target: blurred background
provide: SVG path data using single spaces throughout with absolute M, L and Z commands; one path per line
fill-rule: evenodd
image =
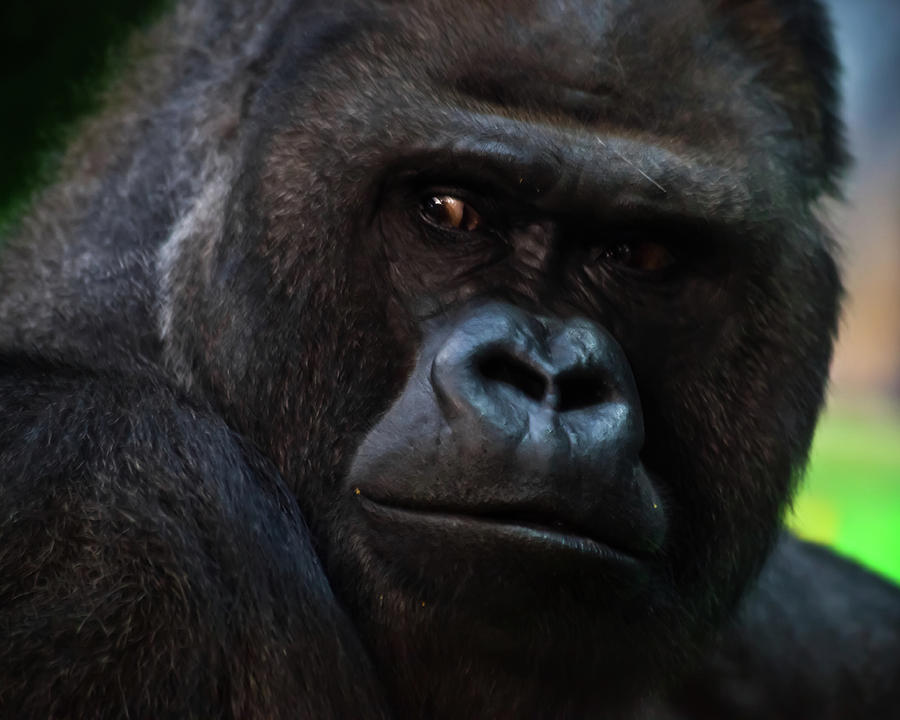
M 791 523 L 799 534 L 831 545 L 900 582 L 900 3 L 895 0 L 829 0 L 845 71 L 842 80 L 849 145 L 856 162 L 848 177 L 847 202 L 830 213 L 844 252 L 844 267 L 848 298 L 833 366 L 829 404 L 818 430 L 804 489 L 796 502 Z
M 848 300 L 833 368 L 829 403 L 817 432 L 804 488 L 796 501 L 789 522 L 799 534 L 830 545 L 900 583 L 900 2 L 896 0 L 826 0 L 832 11 L 845 70 L 842 80 L 849 142 L 856 163 L 848 178 L 846 203 L 830 211 L 843 252 Z M 166 6 L 157 0 L 83 0 L 77 4 L 53 0 L 5 0 L 0 6 L 0 214 L 0 231 L 23 207 L 31 193 L 52 176 L 57 154 L 79 119 L 97 106 L 99 89 L 121 61 L 127 35 Z

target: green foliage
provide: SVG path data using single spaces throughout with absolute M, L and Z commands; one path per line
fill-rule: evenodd
M 895 580 L 900 582 L 900 417 L 884 413 L 866 415 L 844 411 L 826 413 L 821 422 L 814 443 L 805 488 L 796 501 L 790 524 L 801 536 L 828 544 L 842 553 Z

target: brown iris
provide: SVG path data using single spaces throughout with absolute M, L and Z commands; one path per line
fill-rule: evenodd
M 429 198 L 422 204 L 422 214 L 428 222 L 439 227 L 454 230 L 473 231 L 481 225 L 481 216 L 465 202 L 459 198 L 447 195 L 437 195 Z

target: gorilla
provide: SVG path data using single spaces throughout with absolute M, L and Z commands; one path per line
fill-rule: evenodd
M 28 718 L 886 718 L 900 714 L 900 590 L 852 564 L 784 534 L 781 521 L 802 471 L 823 397 L 842 287 L 821 207 L 836 197 L 845 160 L 834 85 L 837 67 L 827 18 L 818 0 L 483 0 L 452 5 L 434 0 L 183 0 L 132 42 L 130 63 L 65 155 L 57 181 L 42 192 L 4 244 L 0 283 L 0 716 Z

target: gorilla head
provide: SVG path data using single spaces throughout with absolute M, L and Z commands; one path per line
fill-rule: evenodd
M 843 159 L 833 111 L 835 63 L 823 11 L 815 0 L 560 1 L 274 2 L 249 9 L 199 1 L 185 4 L 168 26 L 185 28 L 147 94 L 146 123 L 129 156 L 145 168 L 122 193 L 170 219 L 138 213 L 131 220 L 155 259 L 148 304 L 159 316 L 144 352 L 193 397 L 203 398 L 272 461 L 295 495 L 336 596 L 345 606 L 403 717 L 431 716 L 456 707 L 455 718 L 612 707 L 668 678 L 697 652 L 733 609 L 768 555 L 806 454 L 823 393 L 838 310 L 840 280 L 816 211 Z M 166 184 L 164 199 L 144 191 L 155 182 Z M 123 311 L 110 302 L 103 317 Z
M 485 693 L 483 677 L 497 700 L 527 703 L 523 677 L 565 697 L 622 692 L 681 661 L 732 606 L 767 555 L 808 446 L 825 383 L 840 284 L 812 204 L 829 189 L 839 152 L 831 113 L 833 65 L 818 5 L 759 2 L 595 2 L 375 3 L 294 11 L 282 17 L 264 72 L 235 128 L 235 161 L 220 163 L 208 194 L 193 211 L 223 223 L 192 221 L 166 245 L 165 347 L 179 376 L 217 400 L 227 419 L 271 455 L 294 490 L 334 585 L 382 664 L 406 693 Z

